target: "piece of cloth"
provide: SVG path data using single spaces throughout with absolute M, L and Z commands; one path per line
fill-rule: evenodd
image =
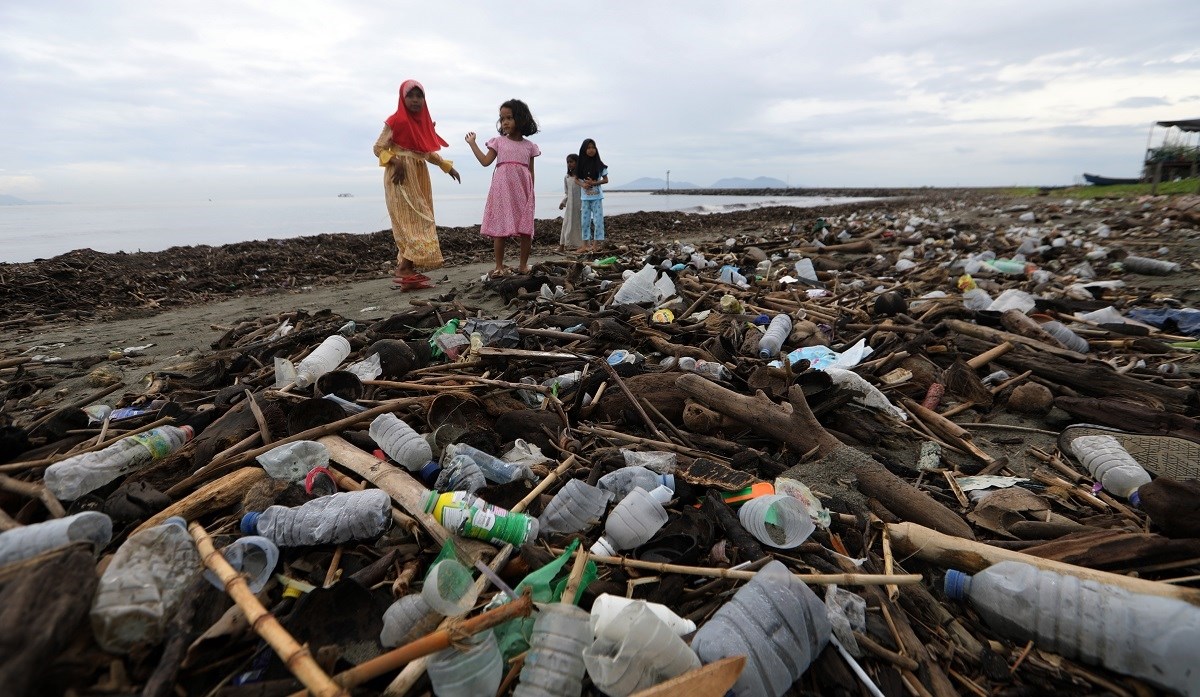
M 1160 308 L 1154 309 L 1138 308 L 1127 312 L 1128 317 L 1137 321 L 1149 324 L 1169 332 L 1173 331 L 1190 336 L 1200 336 L 1200 310 L 1192 308 L 1173 309 L 1169 308 Z
M 514 237 L 522 235 L 532 237 L 534 233 L 535 198 L 533 184 L 533 174 L 529 166 L 532 159 L 541 154 L 540 148 L 529 139 L 513 140 L 505 136 L 498 136 L 487 141 L 486 146 L 497 153 L 492 179 L 486 202 L 481 229 L 482 234 L 489 237 Z
M 601 185 L 598 184 L 590 189 L 582 189 L 581 194 L 581 200 L 585 201 L 592 200 L 600 200 L 604 197 Z M 598 176 L 595 177 L 596 180 L 601 180 L 608 176 L 608 168 L 602 168 Z M 588 178 L 577 174 L 580 179 L 584 179 Z
M 563 221 L 560 237 L 560 245 L 568 248 L 581 246 L 583 241 L 581 223 L 581 190 L 576 179 L 572 174 L 564 175 Z
M 582 221 L 581 228 L 583 241 L 604 241 L 605 235 L 603 213 L 603 198 L 595 199 L 581 199 L 581 215 Z
M 383 168 L 385 200 L 391 222 L 393 235 L 397 248 L 397 263 L 399 267 L 408 258 L 418 270 L 432 270 L 444 265 L 434 218 L 432 190 L 426 161 L 446 170 L 448 162 L 433 152 L 423 153 L 403 149 L 396 145 L 390 128 L 385 126 L 373 148 Z M 397 186 L 392 180 L 394 168 L 400 165 L 405 167 L 405 180 Z
M 425 95 L 425 88 L 415 80 L 407 80 L 400 86 L 398 110 L 385 121 L 392 133 L 392 142 L 400 148 L 420 153 L 432 153 L 448 145 L 436 132 L 427 104 L 416 114 L 412 114 L 408 111 L 403 99 L 412 89 L 417 88 Z

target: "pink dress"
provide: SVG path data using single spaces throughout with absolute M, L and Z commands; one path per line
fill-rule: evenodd
M 496 151 L 495 168 L 485 207 L 481 229 L 483 235 L 491 237 L 511 237 L 522 235 L 532 237 L 534 233 L 535 202 L 532 173 L 529 168 L 530 159 L 541 154 L 539 147 L 527 138 L 516 142 L 502 135 L 488 140 L 485 146 Z

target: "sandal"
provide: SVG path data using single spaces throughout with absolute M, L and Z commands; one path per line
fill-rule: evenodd
M 510 267 L 505 267 L 500 269 L 494 269 L 487 274 L 487 280 L 494 280 L 512 275 L 513 271 Z
M 401 278 L 395 279 L 392 287 L 405 292 L 413 290 L 428 289 L 435 287 L 434 281 L 421 274 L 413 274 Z

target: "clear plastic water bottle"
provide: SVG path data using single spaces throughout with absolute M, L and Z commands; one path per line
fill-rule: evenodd
M 371 423 L 368 430 L 369 435 L 388 456 L 411 472 L 418 471 L 432 459 L 432 451 L 427 440 L 402 420 L 389 413 L 378 415 Z
M 97 551 L 104 548 L 111 540 L 112 522 L 108 515 L 97 511 L 86 511 L 69 516 L 11 529 L 0 533 L 0 566 L 30 558 L 49 550 L 75 542 L 91 541 Z
M 1200 694 L 1200 664 L 1196 660 L 1200 637 L 1200 608 L 1177 599 L 1133 593 L 1127 589 L 1045 570 L 1018 561 L 1002 561 L 972 576 L 951 569 L 945 578 L 945 591 L 953 600 L 967 597 L 985 622 L 999 633 L 1021 641 L 1031 639 L 1042 649 L 1147 680 L 1155 685 L 1187 695 Z
M 596 628 L 594 643 L 583 651 L 583 658 L 587 671 L 592 680 L 604 693 L 613 697 L 623 697 L 658 684 L 700 666 L 700 660 L 688 645 L 642 601 L 634 601 L 619 612 L 607 623 Z
M 729 380 L 730 376 L 729 372 L 722 363 L 714 361 L 698 360 L 695 365 L 693 372 L 704 376 L 714 380 Z
M 577 606 L 559 603 L 539 606 L 529 643 L 530 647 L 520 674 L 520 681 L 513 693 L 514 697 L 578 697 L 582 689 L 582 682 L 586 669 L 582 653 L 592 642 L 588 613 Z
M 381 489 L 367 489 L 360 491 L 340 492 L 311 500 L 298 507 L 270 506 L 264 512 L 248 512 L 241 521 L 241 529 L 243 533 L 261 535 L 281 547 L 285 547 L 343 543 L 352 540 L 373 538 L 385 531 L 391 523 L 391 497 Z
M 620 501 L 633 489 L 638 488 L 650 491 L 660 486 L 665 486 L 674 492 L 675 486 L 674 476 L 670 474 L 659 474 L 643 466 L 625 466 L 601 477 L 597 482 L 597 487 L 601 489 L 612 493 L 614 499 Z
M 229 545 L 221 549 L 222 555 L 232 568 L 245 578 L 250 592 L 256 595 L 266 586 L 279 559 L 279 551 L 277 546 L 265 537 L 251 535 L 239 538 Z M 204 577 L 217 589 L 224 591 L 226 586 L 212 570 L 204 570 Z
M 705 623 L 693 637 L 691 647 L 705 664 L 731 656 L 745 655 L 748 663 L 732 689 L 737 697 L 783 695 L 828 644 L 832 630 L 825 604 L 805 584 L 794 577 L 780 561 L 772 561 L 764 567 Z
M 585 531 L 597 523 L 602 519 L 608 503 L 614 497 L 609 492 L 590 485 L 578 479 L 571 479 L 559 490 L 547 505 L 539 519 L 540 533 L 572 533 Z
M 508 462 L 464 443 L 453 443 L 444 448 L 443 457 L 451 459 L 460 455 L 467 456 L 477 464 L 483 475 L 487 480 L 498 484 L 506 484 L 521 479 L 536 481 L 537 479 L 528 464 Z
M 739 520 L 742 524 L 759 542 L 776 548 L 787 549 L 799 546 L 815 531 L 815 525 L 802 502 L 785 494 L 774 494 L 754 498 L 742 505 L 738 512 Z
M 1116 439 L 1108 435 L 1090 435 L 1073 438 L 1070 442 L 1068 449 L 1106 490 L 1128 499 L 1136 506 L 1139 502 L 1137 492 L 1139 487 L 1151 481 L 1149 474 L 1125 449 Z
M 421 593 L 413 593 L 402 597 L 394 602 L 385 612 L 383 618 L 383 628 L 380 635 L 380 642 L 386 649 L 401 646 L 422 636 L 435 629 L 443 617 L 430 606 Z
M 472 494 L 487 485 L 486 479 L 478 464 L 472 459 L 465 455 L 455 455 L 440 471 L 433 487 L 439 491 L 464 491 Z
M 673 496 L 672 491 L 663 485 L 649 492 L 643 489 L 635 488 L 619 502 L 606 519 L 605 533 L 590 549 L 592 554 L 611 556 L 622 550 L 632 549 L 648 541 L 668 521 L 668 515 L 663 506 Z
M 1080 353 L 1087 353 L 1090 347 L 1086 339 L 1081 337 L 1068 327 L 1057 321 L 1049 321 L 1041 324 L 1041 328 L 1052 336 L 1067 349 Z
M 44 484 L 60 500 L 74 500 L 173 452 L 192 439 L 194 432 L 191 426 L 164 426 L 126 437 L 101 450 L 77 455 L 50 465 L 44 472 Z
M 436 697 L 475 697 L 496 694 L 504 675 L 504 663 L 492 630 L 488 629 L 466 638 L 457 645 L 433 654 L 427 662 L 427 671 Z
M 97 642 L 104 650 L 114 653 L 128 653 L 137 646 L 157 644 L 161 640 L 166 626 L 181 603 L 192 581 L 199 576 L 201 566 L 199 554 L 182 518 L 172 517 L 162 524 L 131 535 L 117 551 L 100 579 L 90 613 L 91 625 Z
M 765 333 L 759 340 L 759 358 L 768 359 L 778 354 L 783 343 L 791 333 L 792 327 L 791 317 L 784 313 L 779 313 L 772 319 Z
M 295 386 L 303 389 L 314 383 L 320 376 L 334 369 L 349 356 L 351 349 L 350 344 L 346 338 L 338 333 L 325 339 L 320 345 L 304 358 L 296 368 Z
M 446 493 L 431 491 L 425 502 L 425 512 L 430 513 L 440 524 L 459 535 L 501 544 L 505 543 L 519 546 L 536 538 L 539 530 L 538 520 L 523 513 L 513 512 L 486 502 L 474 495 L 459 491 Z

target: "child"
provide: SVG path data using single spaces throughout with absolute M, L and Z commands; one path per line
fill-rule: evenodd
M 539 147 L 524 137 L 538 133 L 538 127 L 527 105 L 520 100 L 513 99 L 505 102 L 499 107 L 498 131 L 502 137 L 494 137 L 486 142 L 487 153 L 482 152 L 476 142 L 476 133 L 470 132 L 464 136 L 480 164 L 485 167 L 497 160 L 484 211 L 481 233 L 494 239 L 495 268 L 489 276 L 493 277 L 508 275 L 509 269 L 504 265 L 505 241 L 512 236 L 520 239 L 520 258 L 519 273 L 529 273 L 528 261 L 534 229 L 535 198 L 534 193 L 534 158 L 541 154 Z
M 581 189 L 575 178 L 575 174 L 578 157 L 574 154 L 566 155 L 567 172 L 564 178 L 564 197 L 558 208 L 564 211 L 562 228 L 560 236 L 559 252 L 565 252 L 570 244 L 577 252 L 583 252 L 582 232 L 580 219 L 581 197 Z
M 583 251 L 597 252 L 601 243 L 605 238 L 603 215 L 603 193 L 600 186 L 608 183 L 608 168 L 600 158 L 594 139 L 584 139 L 580 147 L 576 169 L 576 179 L 582 190 L 581 201 L 582 235 L 584 243 Z
M 432 188 L 426 162 L 436 165 L 456 181 L 462 182 L 452 162 L 439 156 L 437 151 L 448 144 L 436 133 L 425 99 L 424 87 L 418 82 L 410 79 L 402 83 L 397 111 L 385 121 L 385 125 L 373 149 L 380 165 L 386 168 L 384 175 L 385 199 L 398 252 L 393 287 L 406 291 L 433 287 L 433 281 L 417 269 L 435 269 L 444 265 L 433 214 Z

